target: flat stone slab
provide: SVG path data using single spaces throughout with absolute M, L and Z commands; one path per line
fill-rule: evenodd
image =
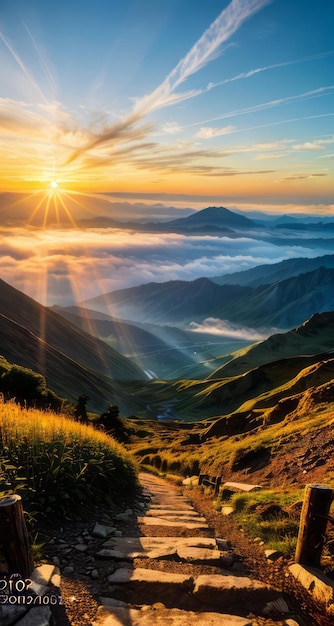
M 157 508 L 154 507 L 149 509 L 145 514 L 145 516 L 158 516 L 167 517 L 174 516 L 182 517 L 197 518 L 201 517 L 200 514 L 193 509 L 189 508 L 185 509 L 181 509 Z
M 129 569 L 131 568 L 120 568 L 108 577 L 108 582 L 112 584 L 133 584 L 166 585 L 170 586 L 175 585 L 180 589 L 182 587 L 192 587 L 193 583 L 193 578 L 188 575 L 178 574 L 141 568 Z
M 174 496 L 166 496 L 168 495 L 160 496 L 153 494 L 151 500 L 151 508 L 161 507 L 165 508 L 166 507 L 171 507 L 175 509 L 184 508 L 188 507 L 193 510 L 191 503 L 185 498 L 181 497 L 177 498 Z
M 151 607 L 145 606 L 140 609 L 142 610 L 100 606 L 91 626 L 187 626 L 191 623 L 197 626 L 252 626 L 252 621 L 246 618 L 237 616 L 211 612 L 196 613 L 191 611 L 185 611 L 178 609 L 168 609 L 159 605 L 154 605 Z
M 208 529 L 209 527 L 207 523 L 183 521 L 176 521 L 178 520 L 173 521 L 158 517 L 150 517 L 147 516 L 143 517 L 138 517 L 138 523 L 149 526 L 180 527 L 190 530 L 199 529 L 199 530 L 204 529 Z
M 253 611 L 251 612 L 261 611 L 267 603 L 278 598 L 280 594 L 259 580 L 242 577 L 227 575 L 215 575 L 202 575 L 196 578 L 195 582 L 194 595 L 200 600 L 206 604 L 222 608 L 227 605 L 230 607 L 234 606 L 237 614 L 240 610 L 240 606 L 246 612 Z
M 222 484 L 222 489 L 226 488 L 229 489 L 233 490 L 249 492 L 252 491 L 256 491 L 262 489 L 262 486 L 258 485 L 244 483 L 232 482 L 226 482 Z
M 138 557 L 149 556 L 152 551 L 162 551 L 167 555 L 174 554 L 178 548 L 195 548 L 216 549 L 217 546 L 215 538 L 199 537 L 124 537 L 120 538 L 111 538 L 103 543 L 103 549 L 109 549 L 125 556 L 124 560 L 131 559 Z
M 183 560 L 191 562 L 201 562 L 206 564 L 215 563 L 219 561 L 221 565 L 228 566 L 232 565 L 234 560 L 232 555 L 227 552 L 222 552 L 217 549 L 210 550 L 210 549 L 201 548 L 185 547 L 177 546 L 176 551 L 178 556 Z
M 330 579 L 317 569 L 316 568 L 306 567 L 296 563 L 288 567 L 291 573 L 309 592 L 314 598 L 316 600 L 325 605 L 326 609 L 329 614 L 334 615 L 334 581 Z
M 202 517 L 199 515 L 186 513 L 182 514 L 171 512 L 167 513 L 163 512 L 154 512 L 148 511 L 144 517 L 154 518 L 155 519 L 163 519 L 167 521 L 193 523 L 207 523 L 206 518 Z

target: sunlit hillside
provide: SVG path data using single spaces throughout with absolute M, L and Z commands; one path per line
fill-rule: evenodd
M 126 493 L 134 493 L 136 486 L 136 465 L 128 452 L 111 437 L 91 426 L 82 425 L 64 416 L 32 409 L 26 410 L 13 403 L 0 404 L 0 456 L 1 460 L 0 479 L 0 491 L 1 495 L 14 491 L 22 496 L 25 509 L 34 518 L 58 516 L 67 518 L 77 513 L 81 507 L 93 506 L 99 503 L 117 502 Z
M 297 484 L 301 486 L 310 482 L 322 482 L 334 484 L 334 440 L 333 436 L 334 414 L 334 380 L 327 382 L 290 396 L 288 392 L 280 402 L 273 395 L 272 402 L 267 407 L 237 411 L 220 418 L 186 424 L 142 422 L 130 422 L 137 433 L 132 436 L 131 449 L 140 462 L 160 472 L 189 476 L 202 472 L 214 475 L 222 475 L 223 479 L 279 487 Z

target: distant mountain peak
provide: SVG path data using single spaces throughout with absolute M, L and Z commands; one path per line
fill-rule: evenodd
M 210 206 L 194 213 L 185 218 L 181 218 L 168 223 L 171 224 L 192 228 L 201 225 L 202 227 L 207 226 L 215 226 L 219 228 L 243 228 L 256 227 L 256 223 L 252 220 L 238 213 L 236 213 L 224 207 Z

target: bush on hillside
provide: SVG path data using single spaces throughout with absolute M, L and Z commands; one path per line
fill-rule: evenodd
M 0 493 L 14 491 L 22 497 L 25 510 L 34 518 L 59 518 L 75 516 L 81 508 L 105 502 L 109 503 L 118 501 L 135 490 L 137 482 L 135 465 L 132 458 L 124 448 L 110 437 L 90 426 L 81 425 L 66 417 L 31 409 L 24 409 L 14 404 L 9 403 L 0 405 Z
M 63 408 L 64 400 L 58 396 L 46 386 L 46 381 L 44 376 L 30 369 L 8 363 L 4 357 L 0 357 L 0 391 L 6 400 L 14 399 L 23 406 L 42 408 L 49 408 L 55 411 L 59 411 Z

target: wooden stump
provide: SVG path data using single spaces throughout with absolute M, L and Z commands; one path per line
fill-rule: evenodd
M 24 517 L 21 498 L 19 495 L 14 494 L 0 499 L 0 542 L 2 546 L 2 550 L 8 566 L 8 575 L 18 573 L 24 578 L 28 578 L 31 574 L 34 568 L 30 547 L 28 533 Z
M 333 489 L 322 485 L 306 485 L 303 506 L 301 513 L 299 530 L 295 558 L 296 563 L 315 567 L 319 567 L 323 545 L 326 539 L 326 529 L 330 507 L 333 499 Z

